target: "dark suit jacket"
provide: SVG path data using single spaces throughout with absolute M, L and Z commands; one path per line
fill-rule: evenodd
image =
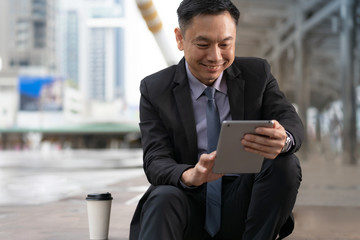
M 147 77 L 141 82 L 140 119 L 140 125 L 144 155 L 144 169 L 151 186 L 140 201 L 134 215 L 131 225 L 131 239 L 137 239 L 139 228 L 139 219 L 142 207 L 154 185 L 172 185 L 180 187 L 179 180 L 185 170 L 195 165 L 197 161 L 197 135 L 190 90 L 185 67 L 185 62 L 183 58 L 179 63 Z M 299 149 L 303 138 L 303 126 L 293 106 L 288 102 L 278 86 L 277 82 L 270 72 L 270 66 L 265 60 L 257 58 L 235 58 L 234 62 L 224 73 L 227 82 L 231 116 L 233 120 L 257 120 L 264 119 L 268 120 L 275 119 L 288 131 L 292 134 L 295 140 L 295 145 L 287 154 L 292 154 Z

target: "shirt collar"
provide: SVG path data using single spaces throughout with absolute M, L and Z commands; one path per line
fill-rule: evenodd
M 186 70 L 187 76 L 189 80 L 189 84 L 190 86 L 191 92 L 194 98 L 197 99 L 201 96 L 207 86 L 201 82 L 193 75 L 189 69 L 189 67 L 187 61 L 185 61 Z M 214 83 L 212 87 L 213 87 L 218 91 L 226 95 L 227 95 L 227 86 L 223 76 L 223 71 L 218 78 Z

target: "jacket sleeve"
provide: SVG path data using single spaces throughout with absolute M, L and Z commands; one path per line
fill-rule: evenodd
M 294 107 L 286 98 L 283 92 L 279 88 L 278 84 L 276 80 L 270 71 L 270 66 L 264 59 L 264 69 L 266 77 L 266 83 L 263 100 L 263 113 L 265 118 L 272 119 L 276 119 L 293 137 L 295 142 L 293 146 L 288 153 L 293 153 L 300 149 L 304 136 L 304 128 L 301 120 L 296 111 Z
M 151 85 L 151 81 L 146 81 L 146 79 L 141 82 L 140 89 L 141 94 L 140 103 L 140 126 L 143 150 L 143 167 L 148 180 L 153 185 L 172 185 L 179 186 L 179 180 L 183 172 L 187 169 L 191 167 L 191 165 L 181 163 L 176 153 L 172 135 L 174 135 L 164 121 L 166 121 L 162 118 L 163 110 L 159 106 L 170 106 L 170 103 L 165 103 L 161 101 L 164 104 L 159 104 L 159 98 L 153 90 L 154 86 Z M 150 84 L 152 90 L 149 90 Z

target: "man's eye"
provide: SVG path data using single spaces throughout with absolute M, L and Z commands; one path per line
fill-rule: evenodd
M 205 48 L 209 45 L 205 44 L 197 44 L 198 47 L 203 48 Z

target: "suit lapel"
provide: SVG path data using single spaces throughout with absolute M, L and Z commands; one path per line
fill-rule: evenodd
M 194 154 L 194 156 L 197 156 L 197 135 L 194 115 L 189 84 L 186 76 L 185 65 L 184 59 L 179 63 L 174 79 L 175 87 L 173 88 L 173 92 L 177 108 L 179 112 L 180 117 L 180 121 L 181 121 L 184 127 L 186 139 L 186 143 L 185 144 L 189 147 L 185 150 L 187 151 L 191 150 L 191 154 Z
M 242 77 L 240 70 L 233 63 L 233 65 L 229 67 L 226 71 L 226 79 L 228 90 L 230 109 L 231 115 L 233 120 L 242 120 L 245 118 L 244 113 L 244 106 L 245 98 L 244 100 L 245 81 Z

